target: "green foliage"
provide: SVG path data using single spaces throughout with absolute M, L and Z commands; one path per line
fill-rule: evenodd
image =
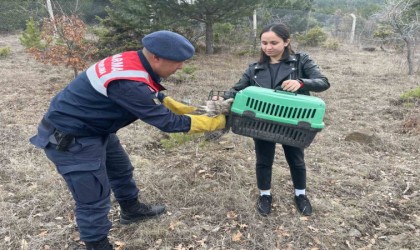
M 4 33 L 18 31 L 25 29 L 25 24 L 28 18 L 29 17 L 33 17 L 37 22 L 48 16 L 45 0 L 20 0 L 16 1 L 10 0 L 0 0 L 0 7 L 1 12 L 0 19 L 0 32 Z M 55 14 L 63 14 L 68 15 L 77 14 L 87 23 L 91 24 L 97 22 L 96 16 L 103 17 L 107 14 L 104 9 L 109 4 L 109 0 L 85 0 L 81 1 L 71 0 L 52 0 L 52 7 Z
M 213 54 L 214 31 L 213 28 L 216 23 L 230 23 L 235 24 L 244 17 L 251 16 L 259 1 L 251 0 L 197 0 L 192 2 L 184 0 L 156 0 L 157 6 L 177 24 L 181 22 L 187 23 L 192 22 L 199 22 L 205 25 L 206 43 L 206 54 Z M 215 38 L 220 40 L 220 36 Z
M 231 37 L 230 35 L 234 32 L 235 27 L 233 24 L 224 22 L 226 23 L 218 23 L 214 24 L 213 30 L 214 34 L 214 42 L 217 44 L 224 43 L 228 43 Z
M 340 42 L 336 39 L 331 38 L 326 40 L 322 47 L 323 47 L 327 49 L 334 50 L 338 50 L 340 46 Z
M 418 17 L 420 13 L 420 0 L 413 0 L 407 10 L 404 14 L 403 18 L 406 23 L 418 22 Z
M 41 42 L 41 38 L 40 31 L 37 24 L 36 23 L 32 17 L 26 22 L 26 31 L 22 32 L 19 38 L 20 41 L 23 46 L 28 49 L 31 48 L 36 48 L 41 49 L 43 46 Z
M 312 9 L 313 1 L 314 0 L 285 0 L 281 1 L 277 0 L 262 0 L 260 6 L 263 8 L 287 9 L 296 10 L 301 10 L 308 11 Z
M 187 65 L 183 65 L 185 66 L 181 69 L 183 70 L 179 70 L 174 74 L 172 75 L 170 79 L 175 83 L 178 84 L 184 83 L 184 82 L 193 80 L 196 77 L 195 74 L 194 74 L 197 69 L 196 67 Z
M 266 9 L 261 9 L 260 12 L 261 20 L 258 24 L 262 27 L 268 24 L 275 23 L 280 23 L 278 22 L 285 23 L 289 28 L 292 33 L 303 32 L 307 30 L 307 28 L 313 27 L 319 25 L 316 19 L 312 18 L 309 11 L 290 9 L 280 9 L 268 8 Z
M 112 6 L 110 6 L 105 9 L 108 14 L 105 18 L 100 19 L 100 27 L 94 31 L 99 38 L 98 46 L 99 52 L 98 56 L 103 57 L 124 51 L 137 50 L 141 47 L 140 41 L 142 37 L 151 32 L 164 28 L 165 16 L 160 15 L 159 10 L 153 0 L 110 0 Z
M 388 39 L 391 38 L 394 34 L 394 32 L 391 26 L 387 25 L 379 25 L 379 27 L 374 31 L 373 36 L 375 38 L 379 39 L 381 44 L 381 49 L 385 50 L 384 49 L 384 45 L 388 44 L 390 40 Z
M 364 18 L 368 19 L 369 18 L 374 14 L 380 11 L 381 9 L 381 4 L 375 3 L 369 3 L 364 6 L 361 6 L 357 8 L 357 11 L 354 11 Z
M 260 6 L 260 10 L 262 18 L 261 22 L 261 26 L 264 26 L 268 24 L 281 22 L 286 24 L 290 28 L 291 33 L 300 32 L 306 31 L 307 28 L 314 26 L 313 19 L 311 19 L 310 14 L 313 9 L 313 0 L 285 0 L 281 1 L 277 0 L 262 0 Z
M 23 30 L 28 17 L 33 17 L 37 20 L 41 19 L 47 14 L 46 8 L 41 4 L 45 4 L 45 0 L 22 0 L 18 1 L 6 0 L 2 0 L 0 3 L 0 8 L 1 12 L 0 17 L 0 32 L 4 33 L 17 31 L 18 30 Z
M 345 0 L 314 0 L 313 8 L 320 12 L 330 14 L 334 14 L 338 10 L 340 10 L 344 13 L 353 13 L 357 15 L 362 17 L 367 18 L 378 11 L 385 2 L 385 0 L 351 0 L 353 1 Z
M 106 15 L 105 7 L 111 4 L 109 0 L 85 0 L 81 1 L 71 0 L 52 0 L 52 6 L 54 10 L 54 13 L 59 13 L 67 15 L 77 14 L 85 23 L 90 24 L 94 24 L 98 22 L 97 16 L 98 17 L 104 18 Z M 44 2 L 46 0 L 41 0 Z
M 195 74 L 194 73 L 197 69 L 196 67 L 187 65 L 184 65 L 184 66 L 181 71 L 186 74 L 191 75 Z
M 384 23 L 392 27 L 394 33 L 398 39 L 403 40 L 407 49 L 407 56 L 408 74 L 411 75 L 414 73 L 414 55 L 416 40 L 416 35 L 420 30 L 420 26 L 418 20 L 418 9 L 420 4 L 420 0 L 413 1 L 387 1 L 381 13 L 378 13 Z
M 182 133 L 171 133 L 167 139 L 161 139 L 160 142 L 164 149 L 165 148 L 166 150 L 170 150 L 188 142 L 194 140 L 194 138 L 198 135 L 193 135 Z
M 244 49 L 240 50 L 236 52 L 235 51 L 235 55 L 240 56 L 248 56 L 255 55 L 256 51 L 252 49 Z
M 210 24 L 228 22 L 234 22 L 245 16 L 251 15 L 258 2 L 255 0 L 196 0 L 191 3 L 185 0 L 156 0 L 158 7 L 162 8 L 166 13 L 184 20 L 195 20 L 203 23 Z
M 228 23 L 230 22 L 216 23 L 214 25 L 214 52 L 217 53 L 226 51 L 230 51 L 230 52 L 238 50 L 243 50 L 245 46 L 247 48 L 252 45 L 253 39 L 253 35 L 254 33 L 252 27 L 249 23 L 249 21 L 244 19 L 242 23 L 238 24 Z
M 254 0 L 199 0 L 195 1 L 191 4 L 186 1 L 168 0 L 110 0 L 112 6 L 106 8 L 108 16 L 100 20 L 101 27 L 94 32 L 99 38 L 99 42 L 98 47 L 101 52 L 101 57 L 127 50 L 138 50 L 141 46 L 138 41 L 147 34 L 154 31 L 162 29 L 171 30 L 182 34 L 193 42 L 203 35 L 197 34 L 196 30 L 201 30 L 198 24 L 203 22 L 206 26 L 206 50 L 209 45 L 207 42 L 211 42 L 210 46 L 212 47 L 213 39 L 213 26 L 216 22 L 222 24 L 216 28 L 216 40 L 222 42 L 225 38 L 225 34 L 230 30 L 234 30 L 232 24 L 225 24 L 227 23 L 234 22 L 252 13 L 253 7 L 259 2 Z
M 296 36 L 298 41 L 300 45 L 305 45 L 315 47 L 320 45 L 324 43 L 327 39 L 327 35 L 321 27 L 314 27 L 307 32 L 307 34 L 299 34 Z
M 374 38 L 378 38 L 382 40 L 384 40 L 389 37 L 392 36 L 393 32 L 392 27 L 391 27 L 387 25 L 380 25 L 377 30 L 376 29 L 373 35 Z
M 8 47 L 0 47 L 0 58 L 5 58 L 9 56 L 11 52 L 11 49 Z
M 418 86 L 418 87 L 412 90 L 406 92 L 401 95 L 401 100 L 404 102 L 411 102 L 420 101 L 420 86 Z
M 412 4 L 411 6 L 414 12 L 415 11 L 420 11 L 420 0 L 415 0 Z

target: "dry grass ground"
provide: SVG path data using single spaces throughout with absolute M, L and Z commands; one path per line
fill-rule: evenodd
M 254 208 L 257 195 L 252 139 L 229 133 L 216 142 L 206 142 L 201 135 L 183 145 L 167 149 L 159 141 L 168 136 L 140 121 L 118 132 L 135 166 L 135 177 L 142 191 L 141 198 L 149 202 L 166 204 L 168 212 L 160 218 L 133 225 L 123 226 L 118 223 L 119 210 L 115 201 L 109 218 L 115 223 L 109 237 L 119 249 L 365 249 L 420 249 L 420 205 L 419 192 L 420 134 L 403 128 L 404 121 L 419 116 L 419 107 L 414 105 L 397 105 L 396 101 L 402 93 L 419 85 L 418 76 L 407 76 L 402 62 L 403 56 L 391 53 L 359 51 L 355 48 L 343 48 L 338 51 L 307 50 L 329 78 L 332 86 L 328 91 L 318 94 L 327 103 L 326 128 L 318 134 L 313 143 L 306 151 L 308 175 L 308 194 L 313 204 L 314 214 L 309 218 L 298 216 L 293 204 L 293 190 L 288 170 L 280 145 L 277 150 L 273 178 L 274 212 L 266 218 L 259 216 Z M 35 133 L 37 124 L 45 111 L 52 96 L 72 78 L 72 70 L 43 65 L 36 62 L 26 54 L 15 36 L 2 36 L 0 46 L 11 46 L 11 56 L 0 60 L 0 235 L 0 249 L 77 249 L 81 247 L 73 217 L 73 204 L 65 184 L 42 152 L 28 143 L 28 138 Z M 254 58 L 229 55 L 206 56 L 198 56 L 187 64 L 198 68 L 193 79 L 179 85 L 167 81 L 168 94 L 178 99 L 191 99 L 193 104 L 202 105 L 211 89 L 226 90 L 238 79 L 247 66 Z M 368 141 L 353 141 L 347 136 L 354 132 L 361 132 L 368 135 Z

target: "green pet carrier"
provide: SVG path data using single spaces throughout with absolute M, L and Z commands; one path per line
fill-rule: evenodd
M 297 147 L 308 147 L 313 140 L 317 132 L 324 128 L 323 118 L 325 113 L 325 104 L 323 100 L 317 97 L 298 94 L 259 87 L 252 86 L 244 89 L 238 92 L 232 105 L 230 121 L 232 132 L 241 135 Z

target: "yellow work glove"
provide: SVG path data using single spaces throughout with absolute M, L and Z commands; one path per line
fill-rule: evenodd
M 163 99 L 163 105 L 170 110 L 176 114 L 181 115 L 190 113 L 196 110 L 198 108 L 191 106 L 187 105 L 174 100 L 174 99 L 168 96 Z
M 188 133 L 211 132 L 209 131 L 220 130 L 226 127 L 226 119 L 225 115 L 218 115 L 214 117 L 210 117 L 205 115 L 188 115 L 191 119 L 191 125 L 190 129 Z

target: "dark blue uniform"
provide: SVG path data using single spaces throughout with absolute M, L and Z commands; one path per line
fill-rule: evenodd
M 126 126 L 139 119 L 166 132 L 186 132 L 190 130 L 191 122 L 190 117 L 183 115 L 176 115 L 160 103 L 165 96 L 161 93 L 157 93 L 144 83 L 128 80 L 116 80 L 111 82 L 107 88 L 108 97 L 100 93 L 92 87 L 85 71 L 76 78 L 63 90 L 54 97 L 48 110 L 38 128 L 38 133 L 30 139 L 31 143 L 38 147 L 43 148 L 47 156 L 56 166 L 58 171 L 66 181 L 76 203 L 75 213 L 81 240 L 89 242 L 101 240 L 106 237 L 111 227 L 111 223 L 107 217 L 110 207 L 110 194 L 112 190 L 117 201 L 125 201 L 137 198 L 139 191 L 133 178 L 133 167 L 116 134 L 119 129 Z M 75 137 L 66 151 L 57 151 L 54 135 L 55 130 Z M 154 82 L 159 83 L 160 79 L 155 75 L 147 61 L 139 50 L 138 54 L 142 64 Z

